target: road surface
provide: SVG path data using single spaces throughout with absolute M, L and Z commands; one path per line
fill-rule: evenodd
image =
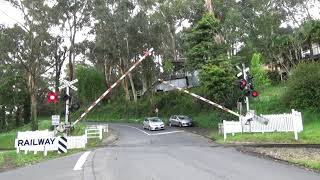
M 237 151 L 233 148 L 226 148 L 218 145 L 200 136 L 190 133 L 182 131 L 178 128 L 168 128 L 164 131 L 151 132 L 142 130 L 141 126 L 133 125 L 122 125 L 114 124 L 110 126 L 118 132 L 119 138 L 113 145 L 103 148 L 92 150 L 85 160 L 81 170 L 73 170 L 78 160 L 83 153 L 76 154 L 71 156 L 45 162 L 34 165 L 5 172 L 0 174 L 0 180 L 68 180 L 171 180 L 248 180 L 252 179 L 265 180 L 320 180 L 320 175 L 300 168 L 248 155 Z

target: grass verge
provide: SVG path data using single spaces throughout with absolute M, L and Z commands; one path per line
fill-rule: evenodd
M 298 165 L 303 166 L 307 168 L 315 170 L 320 171 L 320 161 L 306 160 L 291 160 L 293 161 L 288 161 L 290 162 Z

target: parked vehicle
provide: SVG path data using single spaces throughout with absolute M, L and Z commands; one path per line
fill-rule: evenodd
M 185 127 L 192 126 L 192 119 L 190 117 L 182 115 L 174 115 L 170 117 L 169 120 L 169 126 L 174 126 Z
M 158 117 L 148 117 L 147 119 L 146 117 L 143 123 L 143 128 L 146 129 L 151 130 L 149 131 L 156 130 L 164 130 L 165 126 L 163 121 Z

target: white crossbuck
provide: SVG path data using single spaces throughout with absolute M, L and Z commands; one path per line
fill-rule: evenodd
M 76 91 L 79 89 L 72 84 L 74 84 L 78 82 L 78 79 L 72 80 L 74 81 L 69 81 L 62 79 L 61 80 L 63 84 L 63 85 L 59 87 L 59 90 L 61 90 L 67 87 L 69 87 L 74 90 Z

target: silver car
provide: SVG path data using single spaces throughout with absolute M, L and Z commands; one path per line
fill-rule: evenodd
M 185 127 L 192 126 L 192 119 L 190 117 L 182 115 L 174 115 L 170 117 L 169 120 L 169 126 L 172 126 L 176 125 L 174 126 Z
M 150 118 L 145 118 L 144 122 L 143 123 L 143 128 L 146 129 L 151 130 L 149 131 L 156 130 L 164 130 L 165 126 L 163 122 L 160 118 L 156 117 L 148 117 Z

